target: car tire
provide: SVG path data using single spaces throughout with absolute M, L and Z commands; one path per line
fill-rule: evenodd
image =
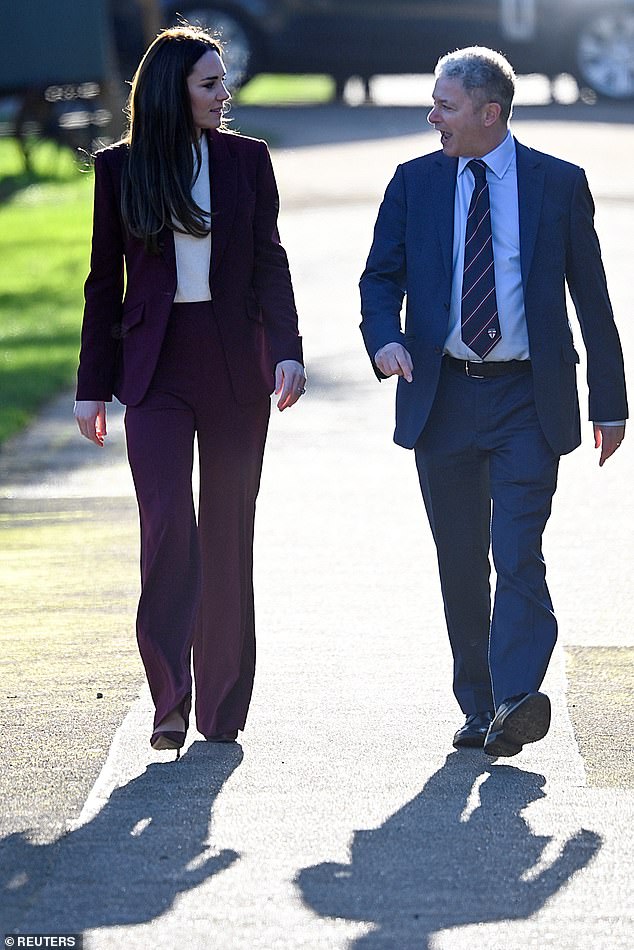
M 634 99 L 634 5 L 616 5 L 591 15 L 582 24 L 577 34 L 575 47 L 576 77 L 580 85 L 591 88 L 601 98 L 624 101 Z
M 207 28 L 213 35 L 217 35 L 223 47 L 223 57 L 227 71 L 226 82 L 231 91 L 237 90 L 255 74 L 255 44 L 250 30 L 238 18 L 220 7 L 197 7 L 185 8 L 182 12 L 183 17 L 191 24 Z

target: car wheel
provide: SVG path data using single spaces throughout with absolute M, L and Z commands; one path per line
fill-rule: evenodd
M 585 21 L 577 36 L 576 51 L 577 77 L 581 84 L 590 87 L 600 96 L 616 100 L 624 100 L 634 98 L 634 7 L 614 7 L 599 13 L 599 11 Z
M 226 83 L 231 90 L 236 90 L 253 76 L 255 71 L 254 45 L 249 32 L 243 24 L 231 14 L 221 9 L 211 7 L 197 7 L 184 10 L 183 15 L 189 23 L 207 28 L 213 35 L 217 35 L 223 47 L 223 57 L 227 71 Z

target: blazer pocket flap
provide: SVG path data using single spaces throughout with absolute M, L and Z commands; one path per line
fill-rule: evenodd
M 122 325 L 123 329 L 128 330 L 140 324 L 143 320 L 145 304 L 142 302 L 128 309 L 123 311 L 122 318 Z
M 580 361 L 580 357 L 572 343 L 565 343 L 562 347 L 562 353 L 564 361 L 571 364 L 578 364 Z

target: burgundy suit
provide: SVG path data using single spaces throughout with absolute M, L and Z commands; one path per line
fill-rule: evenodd
M 211 186 L 212 248 L 210 271 L 211 301 L 174 305 L 177 277 L 173 232 L 166 227 L 160 237 L 160 254 L 152 255 L 124 230 L 121 219 L 121 174 L 128 148 L 119 144 L 96 154 L 92 267 L 86 285 L 77 399 L 110 401 L 115 394 L 126 406 L 127 446 L 140 509 L 142 590 L 137 619 L 139 645 L 156 708 L 155 725 L 177 706 L 188 714 L 191 689 L 190 657 L 193 649 L 197 727 L 206 735 L 243 729 L 251 695 L 255 657 L 252 574 L 253 522 L 276 363 L 286 359 L 303 360 L 287 258 L 277 232 L 278 195 L 266 143 L 223 131 L 208 132 Z M 190 488 L 194 435 L 198 438 L 201 490 L 197 522 Z

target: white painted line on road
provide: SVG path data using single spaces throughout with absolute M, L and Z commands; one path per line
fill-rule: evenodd
M 117 788 L 127 784 L 145 771 L 151 761 L 166 761 L 166 753 L 154 753 L 149 746 L 152 718 L 152 703 L 148 687 L 145 685 L 116 732 L 103 767 L 86 801 L 78 818 L 69 823 L 68 831 L 74 831 L 93 820 L 108 802 L 113 791 Z M 194 738 L 196 733 L 195 729 L 190 731 L 183 753 Z M 176 753 L 167 753 L 169 757 L 174 758 Z

